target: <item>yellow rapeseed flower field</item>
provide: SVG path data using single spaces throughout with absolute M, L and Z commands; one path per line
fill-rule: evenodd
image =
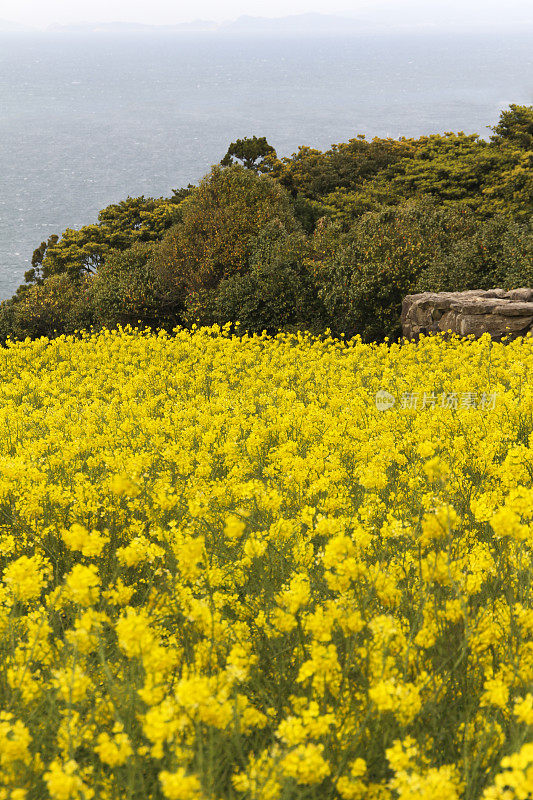
M 526 800 L 533 797 L 533 338 L 503 343 L 430 337 L 416 343 L 370 345 L 297 335 L 239 337 L 215 328 L 156 335 L 129 329 L 13 344 L 0 351 L 0 800 L 455 800 Z

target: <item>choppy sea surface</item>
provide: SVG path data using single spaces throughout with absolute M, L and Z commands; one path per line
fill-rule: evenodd
M 98 210 L 129 195 L 168 196 L 174 188 L 194 183 L 223 157 L 231 140 L 248 135 L 266 136 L 280 156 L 290 154 L 303 144 L 323 149 L 362 133 L 368 136 L 410 136 L 460 130 L 488 137 L 501 109 L 510 103 L 533 104 L 533 51 L 531 35 L 524 33 L 485 35 L 417 35 L 332 38 L 229 38 L 213 35 L 85 35 L 41 34 L 0 36 L 0 299 L 10 296 L 22 280 L 35 247 L 49 235 L 96 221 Z

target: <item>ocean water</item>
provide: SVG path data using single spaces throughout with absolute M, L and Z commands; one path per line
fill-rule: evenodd
M 266 136 L 280 155 L 290 155 L 301 144 L 323 149 L 362 133 L 371 136 L 410 136 L 458 130 L 488 136 L 502 109 L 510 103 L 533 104 L 533 51 L 531 35 L 523 33 L 492 35 L 419 35 L 331 38 L 229 38 L 212 35 L 1 35 L 0 44 L 0 298 L 9 297 L 22 281 L 34 248 L 51 234 L 96 221 L 98 210 L 128 196 L 169 196 L 173 188 L 195 182 L 223 157 L 231 140 L 248 135 Z

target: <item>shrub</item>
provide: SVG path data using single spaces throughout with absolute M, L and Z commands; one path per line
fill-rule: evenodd
M 32 268 L 25 273 L 26 283 L 38 283 L 54 274 L 66 274 L 75 282 L 80 276 L 94 274 L 106 261 L 109 256 L 118 250 L 126 250 L 136 243 L 159 241 L 170 227 L 178 222 L 181 217 L 180 206 L 171 200 L 147 198 L 142 197 L 130 198 L 107 207 L 100 211 L 97 224 L 84 226 L 78 230 L 68 229 L 60 236 L 53 234 L 34 251 L 32 259 Z
M 305 263 L 308 246 L 306 238 L 300 233 L 287 234 L 279 222 L 273 222 L 266 226 L 254 242 L 250 260 L 250 271 L 242 275 L 236 274 L 222 281 L 219 286 L 213 301 L 213 320 L 220 323 L 239 321 L 244 329 L 251 332 L 260 332 L 264 330 L 270 333 L 293 327 L 319 330 L 324 321 L 324 308 L 318 296 L 318 288 L 312 274 Z
M 471 289 L 488 289 L 497 287 L 514 288 L 521 286 L 533 285 L 533 234 L 531 225 L 521 225 L 503 216 L 497 216 L 475 227 L 470 234 L 457 238 L 451 238 L 447 253 L 443 250 L 440 257 L 433 262 L 421 276 L 418 285 L 418 291 L 461 291 Z
M 58 335 L 72 333 L 83 328 L 89 328 L 94 320 L 89 300 L 90 278 L 83 278 L 76 282 L 72 282 L 67 275 L 53 275 L 41 282 L 30 287 L 2 306 L 1 319 L 1 334 L 3 342 L 8 337 L 13 339 L 36 338 L 43 336 L 52 337 Z
M 430 197 L 407 201 L 397 207 L 363 215 L 340 240 L 340 246 L 332 255 L 331 250 L 321 268 L 321 295 L 328 313 L 332 330 L 350 335 L 357 333 L 366 341 L 399 335 L 401 303 L 404 296 L 415 290 L 420 276 L 429 266 L 439 261 L 448 241 L 452 238 L 466 235 L 475 228 L 475 219 L 466 211 L 440 208 Z
M 283 228 L 290 233 L 298 228 L 286 191 L 267 175 L 259 175 L 241 166 L 220 167 L 216 165 L 199 185 L 180 206 L 183 218 L 167 235 L 164 245 L 168 269 L 174 272 L 175 276 L 183 281 L 188 291 L 194 296 L 204 297 L 212 292 L 222 280 L 234 274 L 243 274 L 248 270 L 253 242 L 263 227 L 271 221 L 278 220 Z
M 101 268 L 92 281 L 91 290 L 91 301 L 96 322 L 107 327 L 140 323 L 153 327 L 171 327 L 180 321 L 180 315 L 183 305 L 183 291 L 175 276 L 162 269 L 157 246 L 150 244 L 137 244 L 123 252 L 115 252 Z

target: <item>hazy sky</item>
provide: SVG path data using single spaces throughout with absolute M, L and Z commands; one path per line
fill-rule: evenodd
M 0 0 L 0 18 L 37 27 L 44 27 L 51 23 L 72 23 L 86 21 L 122 21 L 158 24 L 170 24 L 198 19 L 222 20 L 235 18 L 244 14 L 259 16 L 280 16 L 310 12 L 319 12 L 333 14 L 356 14 L 362 10 L 367 13 L 384 6 L 394 6 L 397 13 L 402 7 L 419 9 L 421 15 L 435 15 L 442 20 L 444 14 L 472 23 L 476 18 L 505 21 L 511 11 L 516 14 L 531 18 L 531 0 L 350 0 L 261 0 L 168 0 Z

